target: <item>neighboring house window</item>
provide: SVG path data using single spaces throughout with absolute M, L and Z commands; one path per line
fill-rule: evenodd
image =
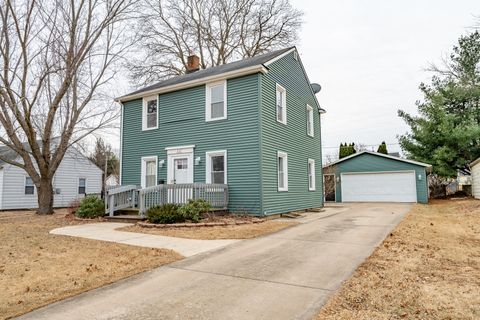
M 143 188 L 154 186 L 157 184 L 157 158 L 156 156 L 154 157 L 143 157 L 142 160 L 142 165 L 141 172 L 142 170 L 141 184 Z
M 225 119 L 227 118 L 227 91 L 226 80 L 222 81 L 213 83 L 206 85 L 206 121 L 211 121 Z
M 315 186 L 315 160 L 312 159 L 308 159 L 308 175 L 309 191 L 315 191 L 316 187 Z
M 309 105 L 307 105 L 307 133 L 308 135 L 313 137 L 314 135 L 314 125 L 313 108 Z
M 227 184 L 227 150 L 222 150 L 220 151 L 214 151 L 206 153 L 206 182 L 214 184 Z
M 278 183 L 278 191 L 288 191 L 288 162 L 287 153 L 282 152 L 278 152 L 277 155 L 277 161 Z
M 78 190 L 78 194 L 86 194 L 86 179 L 84 178 L 79 178 Z
M 276 113 L 277 121 L 286 124 L 287 121 L 286 116 L 286 90 L 281 85 L 277 84 L 276 85 Z
M 143 109 L 142 126 L 142 130 L 149 130 L 158 128 L 158 97 L 156 96 L 152 96 L 143 99 Z
M 33 179 L 32 181 L 31 177 L 25 177 L 25 195 L 33 195 L 34 193 L 34 188 Z

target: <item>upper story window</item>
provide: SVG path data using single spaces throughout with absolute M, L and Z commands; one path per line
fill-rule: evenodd
M 220 151 L 214 151 L 206 153 L 206 183 L 219 184 L 227 184 L 227 150 L 222 150 Z
M 286 90 L 281 85 L 277 84 L 276 85 L 276 113 L 277 121 L 282 123 L 285 124 L 287 123 L 286 106 Z
M 206 121 L 211 121 L 225 119 L 227 118 L 227 91 L 226 80 L 218 82 L 212 83 L 206 85 Z
M 308 159 L 308 169 L 307 167 L 308 175 L 308 179 L 309 191 L 315 191 L 316 188 L 315 183 L 315 160 L 313 159 Z
M 86 194 L 86 179 L 84 178 L 79 178 L 78 189 L 78 194 Z
M 308 135 L 313 137 L 314 135 L 314 125 L 313 108 L 309 105 L 307 105 L 307 133 Z
M 158 97 L 156 96 L 150 96 L 152 97 L 147 97 L 143 99 L 142 130 L 149 130 L 158 128 Z
M 277 163 L 278 185 L 278 191 L 288 191 L 288 162 L 287 153 L 282 152 L 278 151 L 280 152 L 277 152 Z
M 34 193 L 34 185 L 33 181 L 31 177 L 25 177 L 25 195 L 33 195 Z

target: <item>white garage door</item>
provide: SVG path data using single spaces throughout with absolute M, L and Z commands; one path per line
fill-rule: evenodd
M 342 201 L 345 202 L 417 202 L 415 172 L 407 172 L 372 173 L 344 173 L 341 175 Z

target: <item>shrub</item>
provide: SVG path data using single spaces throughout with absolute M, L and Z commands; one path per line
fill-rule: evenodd
M 78 199 L 73 199 L 69 204 L 67 208 L 68 213 L 74 215 L 78 209 L 80 205 L 80 200 Z
M 81 200 L 78 208 L 75 212 L 75 215 L 82 218 L 90 218 L 101 217 L 105 215 L 105 205 L 102 200 L 95 196 L 86 196 Z
M 185 220 L 190 220 L 194 222 L 198 222 L 201 220 L 202 216 L 203 213 L 207 212 L 211 209 L 211 205 L 206 201 L 203 199 L 198 199 L 196 200 L 190 199 L 187 204 L 184 205 L 179 208 L 179 212 L 184 216 Z
M 146 216 L 148 221 L 152 223 L 162 223 L 167 224 L 171 223 L 184 222 L 185 220 L 184 216 L 179 212 L 179 206 L 175 204 L 166 204 L 162 205 L 153 206 L 146 211 Z

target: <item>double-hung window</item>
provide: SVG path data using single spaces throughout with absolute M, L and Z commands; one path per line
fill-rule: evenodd
M 227 184 L 227 150 L 222 150 L 220 151 L 212 151 L 206 153 L 206 182 L 213 184 Z
M 314 125 L 313 108 L 309 105 L 307 105 L 307 134 L 312 137 L 314 136 Z
M 150 96 L 152 97 L 147 97 L 143 99 L 143 105 L 142 126 L 142 130 L 150 130 L 158 128 L 158 97 L 156 96 Z
M 156 156 L 153 156 L 149 157 L 142 157 L 141 172 L 142 173 L 141 180 L 141 186 L 144 188 L 155 186 L 157 181 L 157 158 Z
M 33 195 L 34 193 L 34 185 L 33 181 L 31 177 L 25 177 L 25 195 Z
M 86 178 L 79 178 L 78 183 L 78 194 L 86 194 Z
M 277 165 L 278 187 L 278 191 L 288 191 L 288 160 L 287 153 L 282 152 L 278 151 L 280 152 L 277 152 Z
M 278 122 L 285 124 L 287 123 L 286 104 L 286 92 L 285 88 L 278 84 L 276 84 L 276 118 Z
M 212 83 L 206 85 L 206 121 L 211 121 L 225 119 L 227 118 L 227 84 L 226 80 L 218 82 Z
M 308 183 L 309 191 L 315 191 L 316 188 L 315 183 L 315 160 L 313 159 L 308 159 L 308 164 L 307 168 L 308 174 Z

